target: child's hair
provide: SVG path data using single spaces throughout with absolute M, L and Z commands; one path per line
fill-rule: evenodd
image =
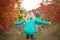
M 35 16 L 34 16 L 33 12 L 28 12 L 25 18 L 25 20 L 27 23 L 30 19 L 31 16 L 33 21 L 35 20 Z

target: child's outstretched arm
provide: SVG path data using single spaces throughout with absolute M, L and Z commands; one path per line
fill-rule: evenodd
M 43 20 L 35 20 L 36 23 L 41 24 L 46 24 L 47 25 L 51 23 Z
M 24 20 L 20 20 L 22 21 L 14 22 L 14 25 L 20 25 L 24 23 L 26 21 Z

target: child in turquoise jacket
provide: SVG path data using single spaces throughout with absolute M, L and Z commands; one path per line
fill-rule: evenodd
M 32 39 L 35 34 L 36 32 L 36 27 L 34 26 L 38 23 L 39 24 L 46 24 L 47 25 L 51 23 L 49 22 L 48 22 L 41 20 L 36 19 L 33 21 L 31 16 L 28 22 L 27 22 L 24 20 L 22 20 L 18 22 L 14 22 L 15 25 L 20 25 L 24 23 L 25 23 L 24 32 L 25 33 L 27 38 L 29 38 L 29 35 Z
M 36 19 L 41 20 L 42 20 L 40 14 L 40 12 L 38 11 L 36 11 Z M 36 27 L 37 29 L 38 31 L 38 28 L 41 32 L 41 25 L 37 23 Z

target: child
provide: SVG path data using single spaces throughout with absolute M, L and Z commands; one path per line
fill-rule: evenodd
M 18 15 L 19 21 L 23 20 L 25 16 L 25 13 L 23 8 L 20 9 L 20 14 Z M 18 34 L 22 33 L 21 32 L 21 28 L 22 29 L 21 25 L 18 25 Z M 24 26 L 23 24 L 22 26 Z
M 41 17 L 40 16 L 40 12 L 38 11 L 36 11 L 36 19 L 39 19 L 40 21 Z M 41 25 L 39 24 L 36 25 L 37 31 L 39 29 L 41 32 Z

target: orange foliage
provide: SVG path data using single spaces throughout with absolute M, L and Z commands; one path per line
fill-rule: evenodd
M 60 20 L 59 16 L 60 18 L 60 5 L 58 4 L 60 4 L 59 0 L 53 0 L 53 4 L 45 5 L 42 3 L 41 2 L 41 6 L 38 8 L 33 10 L 34 14 L 36 10 L 37 12 L 37 10 L 41 12 L 42 15 L 40 16 L 44 19 L 52 22 L 54 22 L 52 23 L 59 22 L 58 20 Z
M 8 31 L 7 30 L 12 28 L 13 27 L 15 26 L 13 24 L 16 19 L 17 21 L 17 18 L 15 17 L 18 13 L 18 11 L 19 9 L 16 10 L 14 7 L 15 7 L 15 3 L 19 4 L 17 2 L 17 0 L 0 0 L 0 30 L 4 31 Z

